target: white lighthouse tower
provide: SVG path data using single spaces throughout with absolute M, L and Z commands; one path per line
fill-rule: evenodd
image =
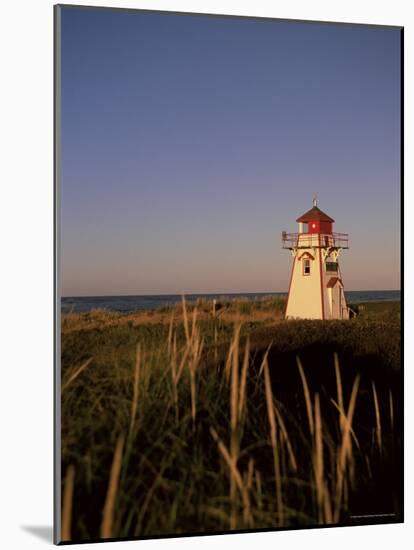
M 318 208 L 316 196 L 313 202 L 313 208 L 298 218 L 299 233 L 282 233 L 282 247 L 292 251 L 293 261 L 285 317 L 289 319 L 349 319 L 349 310 L 346 304 L 342 279 L 338 261 L 341 250 L 349 248 L 347 234 L 332 232 L 334 220 Z

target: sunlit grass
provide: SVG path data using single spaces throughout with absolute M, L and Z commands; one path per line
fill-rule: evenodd
M 314 525 L 347 522 L 358 505 L 358 498 L 374 485 L 382 498 L 384 482 L 375 471 L 388 471 L 398 459 L 399 439 L 396 402 L 399 343 L 399 326 L 394 315 L 386 319 L 361 318 L 347 322 L 324 322 L 310 321 L 267 323 L 265 316 L 260 322 L 243 317 L 245 308 L 234 308 L 238 316 L 226 321 L 210 304 L 188 304 L 183 300 L 179 312 L 171 307 L 161 322 L 129 324 L 129 316 L 101 313 L 64 319 L 62 339 L 62 448 L 63 468 L 62 537 L 74 540 L 305 525 Z M 398 486 L 389 494 L 389 506 L 398 501 Z

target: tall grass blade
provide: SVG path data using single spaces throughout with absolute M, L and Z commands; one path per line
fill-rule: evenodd
M 190 338 L 189 333 L 188 319 L 187 312 L 185 296 L 183 294 L 182 296 L 182 308 L 183 320 L 184 328 L 187 344 L 188 344 Z
M 232 462 L 237 465 L 240 444 L 239 439 L 238 412 L 239 388 L 239 345 L 240 325 L 237 325 L 234 332 L 231 365 L 230 403 L 230 427 L 231 431 L 230 442 L 230 453 Z M 235 529 L 237 522 L 237 509 L 236 490 L 237 490 L 235 478 L 232 475 L 230 486 L 230 500 L 231 504 L 230 525 L 230 529 Z
M 342 433 L 343 429 L 344 415 L 341 414 L 341 411 L 344 411 L 343 393 L 341 377 L 338 356 L 336 352 L 334 354 L 334 360 L 336 380 L 337 390 L 337 402 L 339 407 L 340 417 L 339 421 L 341 430 Z
M 130 428 L 129 433 L 132 434 L 135 423 L 136 416 L 139 397 L 140 371 L 141 373 L 141 345 L 137 343 L 136 353 L 136 357 L 134 374 L 133 389 L 133 397 L 131 407 L 131 417 Z
M 101 538 L 111 538 L 113 535 L 113 526 L 114 512 L 119 480 L 120 472 L 121 468 L 124 443 L 124 437 L 122 433 L 118 438 L 113 458 L 107 492 L 103 513 L 100 534 Z
M 394 414 L 393 395 L 391 389 L 389 392 L 389 402 L 390 418 L 390 422 L 391 430 L 393 433 L 394 429 Z
M 73 464 L 68 466 L 66 474 L 64 488 L 62 512 L 61 537 L 62 541 L 66 541 L 71 540 L 72 512 L 73 494 L 74 488 L 75 468 Z
M 354 413 L 359 385 L 360 376 L 357 374 L 352 388 L 350 400 L 346 417 L 346 422 L 344 422 L 344 429 L 342 435 L 342 439 L 340 447 L 338 451 L 337 466 L 337 479 L 335 501 L 335 506 L 334 521 L 336 524 L 339 520 L 343 498 L 346 469 L 347 457 L 349 460 L 352 455 L 352 450 L 350 434 L 352 426 L 352 422 Z
M 265 391 L 268 417 L 270 428 L 270 436 L 272 447 L 274 465 L 276 498 L 277 508 L 277 521 L 279 526 L 283 524 L 284 519 L 283 514 L 282 485 L 281 480 L 280 464 L 277 437 L 277 426 L 274 413 L 273 397 L 270 378 L 267 357 L 264 362 L 264 369 Z
M 90 358 L 86 361 L 77 369 L 69 376 L 68 380 L 63 383 L 62 386 L 61 390 L 62 392 L 66 390 L 69 385 L 76 379 L 91 362 L 93 358 Z
M 274 408 L 276 414 L 277 420 L 282 436 L 282 438 L 285 443 L 287 450 L 292 470 L 295 472 L 297 471 L 297 461 L 290 440 L 283 418 L 279 411 L 277 406 L 275 403 Z
M 377 393 L 375 383 L 376 382 L 372 381 L 372 387 L 374 406 L 376 422 L 376 434 L 377 444 L 380 451 L 381 453 L 382 451 L 382 431 L 380 413 Z
M 172 341 L 173 330 L 174 318 L 174 314 L 172 314 L 170 319 L 168 336 L 167 341 L 167 349 L 169 357 L 171 355 Z
M 315 400 L 314 410 L 315 414 L 315 435 L 314 458 L 315 481 L 319 513 L 319 521 L 322 523 L 324 519 L 324 457 L 323 450 L 322 427 L 319 393 L 315 393 Z
M 249 363 L 249 355 L 250 347 L 249 338 L 247 337 L 246 341 L 245 350 L 242 369 L 240 378 L 240 382 L 238 416 L 239 422 L 241 422 L 244 415 L 245 408 L 246 404 L 246 390 L 247 374 Z
M 213 438 L 216 442 L 221 453 L 229 469 L 231 479 L 233 479 L 236 486 L 239 490 L 241 495 L 244 509 L 244 520 L 247 527 L 253 527 L 253 519 L 251 514 L 249 494 L 244 484 L 240 473 L 229 452 L 217 433 L 214 428 L 210 427 L 210 432 Z
M 298 367 L 302 383 L 304 394 L 306 407 L 309 426 L 311 436 L 315 435 L 314 434 L 314 420 L 313 415 L 312 404 L 309 390 L 306 378 L 300 359 L 297 355 L 296 357 L 297 365 Z

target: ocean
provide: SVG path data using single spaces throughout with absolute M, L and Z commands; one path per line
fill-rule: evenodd
M 146 295 L 124 296 L 102 296 L 80 297 L 63 297 L 61 301 L 61 309 L 62 313 L 83 313 L 88 312 L 94 309 L 103 309 L 120 312 L 130 312 L 141 310 L 156 309 L 163 306 L 172 305 L 181 302 L 181 295 L 175 294 L 169 295 Z M 346 291 L 345 293 L 348 304 L 374 301 L 400 301 L 400 290 L 386 290 L 384 291 Z M 233 293 L 211 294 L 190 294 L 186 295 L 186 301 L 194 301 L 199 298 L 214 299 L 230 299 L 239 298 L 258 299 L 268 296 L 286 296 L 288 293 L 278 292 L 268 293 Z

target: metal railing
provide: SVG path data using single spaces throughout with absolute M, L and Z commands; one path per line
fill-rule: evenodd
M 344 233 L 318 234 L 320 233 L 290 233 L 282 232 L 282 248 L 288 249 L 305 248 L 315 247 L 326 248 L 336 248 L 349 249 L 349 235 Z

